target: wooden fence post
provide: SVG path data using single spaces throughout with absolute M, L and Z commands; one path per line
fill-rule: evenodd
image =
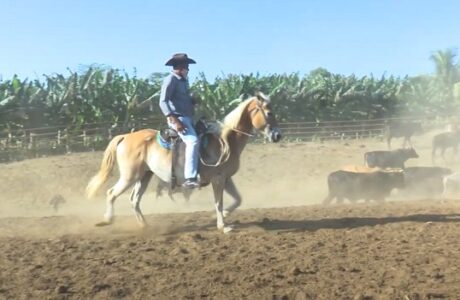
M 34 137 L 35 135 L 34 133 L 30 133 L 29 136 L 29 140 L 28 147 L 26 147 L 30 150 L 35 148 L 35 141 Z
M 86 130 L 83 130 L 82 136 L 83 142 L 83 147 L 87 147 L 87 137 Z
M 66 153 L 70 153 L 69 135 L 68 130 L 66 127 L 64 130 L 65 141 L 65 145 Z

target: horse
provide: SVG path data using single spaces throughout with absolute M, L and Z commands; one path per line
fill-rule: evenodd
M 281 138 L 281 133 L 269 99 L 265 94 L 259 92 L 254 96 L 243 101 L 227 115 L 221 123 L 218 138 L 210 138 L 205 149 L 209 157 L 216 156 L 220 158 L 216 164 L 208 164 L 201 161 L 199 167 L 200 185 L 205 186 L 211 184 L 213 189 L 215 207 L 217 218 L 217 228 L 225 233 L 231 231 L 232 227 L 225 224 L 224 218 L 240 206 L 242 198 L 231 177 L 238 171 L 240 164 L 240 156 L 253 132 L 254 131 L 262 132 L 272 142 L 277 143 Z M 95 226 L 103 226 L 112 224 L 114 215 L 114 203 L 116 198 L 133 185 L 130 200 L 138 223 L 142 228 L 147 225 L 140 208 L 140 201 L 154 173 L 163 181 L 170 183 L 174 172 L 178 184 L 184 182 L 183 164 L 178 163 L 173 172 L 172 167 L 173 160 L 171 151 L 160 145 L 156 138 L 158 131 L 153 129 L 144 129 L 134 132 L 115 136 L 109 143 L 105 150 L 99 171 L 89 182 L 86 189 L 87 197 L 92 197 L 109 176 L 117 162 L 119 171 L 119 179 L 107 192 L 104 220 Z M 225 190 L 233 199 L 233 203 L 223 210 L 223 194 Z

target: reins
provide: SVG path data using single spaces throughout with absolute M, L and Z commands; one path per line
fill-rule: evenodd
M 249 137 L 253 137 L 256 135 L 248 133 L 237 129 L 233 127 L 229 126 L 224 123 L 220 121 L 216 121 L 223 127 L 225 127 L 231 130 L 241 134 L 245 135 Z
M 218 139 L 220 146 L 221 152 L 218 159 L 216 163 L 207 163 L 200 154 L 200 159 L 201 163 L 205 166 L 212 167 L 217 167 L 225 163 L 229 160 L 231 152 L 230 151 L 230 146 L 226 140 L 219 136 Z M 228 125 L 222 122 L 217 120 L 216 122 L 222 127 L 228 128 L 230 130 L 249 137 L 254 137 L 256 134 L 249 133 Z M 265 122 L 268 123 L 268 119 L 266 114 L 259 104 L 248 112 L 252 114 L 259 112 L 262 112 Z
M 206 166 L 215 167 L 219 166 L 224 163 L 227 162 L 230 156 L 230 148 L 227 141 L 226 141 L 221 137 L 218 138 L 218 139 L 220 143 L 221 153 L 217 162 L 213 164 L 210 164 L 204 161 L 202 157 L 200 157 L 201 163 Z M 242 131 L 226 124 L 220 121 L 216 122 L 219 123 L 221 127 L 224 127 L 229 129 L 233 131 L 244 135 L 249 137 L 253 137 L 256 135 L 246 132 Z M 267 124 L 267 117 L 264 112 L 262 108 L 258 105 L 250 111 L 248 112 L 251 114 L 259 112 L 262 112 L 263 114 L 264 119 Z
M 237 129 L 233 127 L 231 127 L 220 121 L 217 121 L 220 125 L 238 133 L 245 135 L 249 137 L 253 137 L 256 135 L 249 133 L 245 132 Z M 267 117 L 265 113 L 261 108 L 260 105 L 257 105 L 257 106 L 250 110 L 249 113 L 251 114 L 259 112 L 262 112 L 262 114 L 266 123 L 268 123 Z

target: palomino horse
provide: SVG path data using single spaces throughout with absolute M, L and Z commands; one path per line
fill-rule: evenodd
M 253 130 L 263 131 L 271 142 L 278 142 L 282 137 L 275 117 L 271 110 L 269 99 L 261 93 L 257 93 L 254 97 L 245 100 L 226 116 L 220 128 L 220 138 L 210 139 L 205 152 L 218 157 L 224 147 L 227 152 L 226 158 L 216 165 L 201 164 L 199 170 L 201 185 L 212 184 L 217 218 L 217 228 L 226 232 L 231 230 L 231 226 L 225 226 L 224 218 L 238 207 L 241 203 L 241 197 L 231 177 L 238 171 L 240 163 L 240 156 Z M 164 148 L 158 144 L 156 137 L 158 130 L 146 129 L 135 132 L 116 136 L 111 140 L 104 153 L 99 172 L 91 179 L 87 187 L 87 193 L 89 197 L 93 196 L 97 190 L 108 178 L 116 161 L 118 164 L 120 176 L 116 184 L 107 191 L 106 205 L 106 211 L 104 215 L 104 222 L 98 223 L 99 226 L 111 224 L 113 220 L 115 199 L 127 189 L 134 184 L 130 199 L 133 208 L 138 222 L 142 226 L 146 225 L 144 217 L 140 209 L 141 198 L 144 193 L 153 174 L 157 175 L 160 179 L 166 182 L 171 182 L 172 174 L 171 168 L 172 160 L 171 151 Z M 233 198 L 233 203 L 223 211 L 223 194 L 224 190 Z M 174 173 L 179 184 L 184 180 L 182 165 Z

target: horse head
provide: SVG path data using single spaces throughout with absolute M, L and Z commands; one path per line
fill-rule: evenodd
M 257 130 L 263 132 L 266 137 L 272 142 L 276 143 L 280 140 L 282 136 L 275 116 L 273 112 L 269 97 L 265 95 L 261 92 L 257 92 L 251 104 L 249 105 L 248 110 L 250 116 L 250 120 L 253 127 Z

